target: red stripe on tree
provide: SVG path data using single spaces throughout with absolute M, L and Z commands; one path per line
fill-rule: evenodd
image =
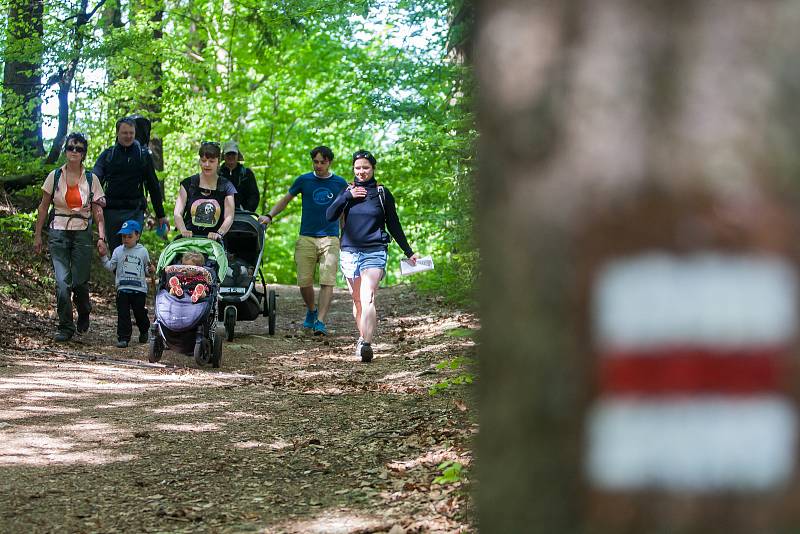
M 755 394 L 782 390 L 785 384 L 788 348 L 780 348 L 737 350 L 728 351 L 692 348 L 670 348 L 630 352 L 606 352 L 600 360 L 599 383 L 602 394 L 634 394 L 638 395 L 691 394 Z

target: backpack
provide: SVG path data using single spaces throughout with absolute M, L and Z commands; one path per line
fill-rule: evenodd
M 62 168 L 60 167 L 56 169 L 54 174 L 53 189 L 51 193 L 51 203 L 48 217 L 47 228 L 50 228 L 55 217 L 74 218 L 85 218 L 77 214 L 71 214 L 67 215 L 55 213 L 54 198 L 62 172 Z M 87 169 L 85 173 L 89 187 L 89 201 L 90 211 L 88 219 L 88 224 L 87 228 L 91 228 L 92 221 L 91 206 L 93 199 L 93 173 Z
M 385 217 L 385 190 L 383 185 L 379 184 L 377 184 L 378 195 L 381 206 L 381 208 Z
M 152 156 L 152 154 L 149 148 L 151 125 L 150 120 L 140 115 L 136 114 L 127 118 L 133 119 L 135 123 L 135 141 L 138 142 L 139 148 L 139 159 L 141 160 L 145 154 Z M 107 154 L 105 159 L 106 163 L 110 163 L 113 159 L 116 147 L 116 142 Z
M 148 146 L 143 144 L 135 139 L 134 142 L 138 147 L 139 151 L 139 159 L 142 160 L 145 155 L 151 155 L 151 153 Z M 107 151 L 105 159 L 105 163 L 111 163 L 113 159 L 117 144 L 116 142 L 111 148 L 111 149 Z

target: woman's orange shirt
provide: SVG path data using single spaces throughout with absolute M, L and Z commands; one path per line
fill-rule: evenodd
M 67 206 L 71 209 L 77 209 L 81 208 L 83 203 L 79 189 L 78 185 L 76 185 L 67 187 L 67 191 L 65 195 L 65 199 Z

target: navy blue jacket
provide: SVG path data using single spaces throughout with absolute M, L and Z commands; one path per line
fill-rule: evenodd
M 149 149 L 141 145 L 135 140 L 129 147 L 124 147 L 118 143 L 102 152 L 98 158 L 93 169 L 94 174 L 100 179 L 103 186 L 106 199 L 105 209 L 139 209 L 144 211 L 146 207 L 146 200 L 144 194 L 144 188 L 148 190 L 157 219 L 165 217 L 162 194 Z
M 414 254 L 408 243 L 397 214 L 395 201 L 393 196 L 384 185 L 385 199 L 382 207 L 375 178 L 368 181 L 356 184 L 367 188 L 367 197 L 360 199 L 354 199 L 351 193 L 352 185 L 341 192 L 328 208 L 326 214 L 328 220 L 333 221 L 344 215 L 344 225 L 342 230 L 341 249 L 352 252 L 386 250 L 390 241 L 390 235 L 395 239 L 408 258 Z

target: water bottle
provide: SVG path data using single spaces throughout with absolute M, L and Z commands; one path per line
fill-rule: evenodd
M 167 222 L 163 222 L 157 227 L 156 231 L 157 235 L 163 239 L 167 238 Z

